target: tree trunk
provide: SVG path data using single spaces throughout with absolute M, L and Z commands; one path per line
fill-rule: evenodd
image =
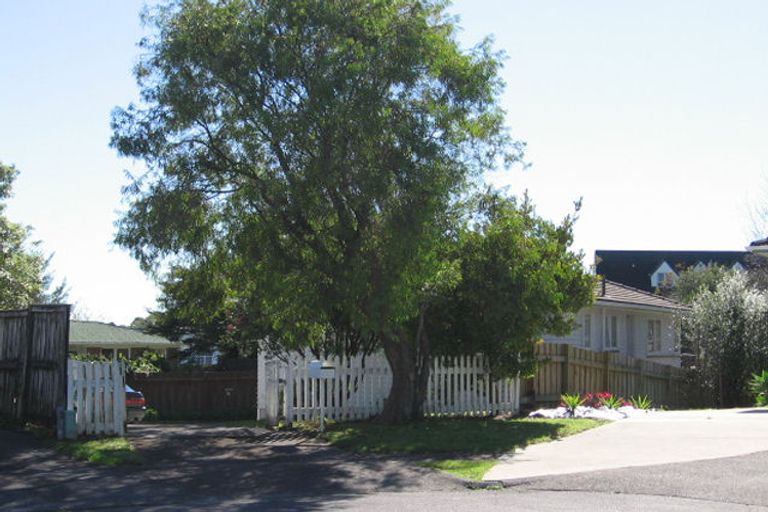
M 382 336 L 382 343 L 392 374 L 392 386 L 382 412 L 375 421 L 385 424 L 399 424 L 422 419 L 424 414 L 424 407 L 431 364 L 431 357 L 430 344 L 424 328 L 424 310 L 420 315 L 418 328 L 415 336 L 410 336 L 409 333 L 401 332 L 394 336 Z

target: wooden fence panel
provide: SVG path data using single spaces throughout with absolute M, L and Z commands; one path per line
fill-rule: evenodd
M 582 394 L 590 392 L 607 391 L 629 398 L 636 395 L 647 395 L 658 405 L 673 407 L 683 406 L 683 392 L 684 370 L 678 368 L 620 354 L 607 352 L 597 352 L 565 344 L 542 343 L 536 349 L 538 358 L 542 363 L 536 376 L 525 381 L 523 394 L 526 401 L 541 405 L 553 405 L 559 403 L 562 393 L 577 393 Z
M 34 420 L 54 423 L 57 408 L 65 406 L 67 389 L 67 359 L 69 340 L 69 305 L 45 305 L 31 307 L 25 310 L 0 312 L 0 413 L 21 420 Z
M 117 361 L 109 362 L 89 362 L 68 360 L 67 410 L 75 411 L 75 421 L 79 435 L 123 435 L 126 416 L 125 371 L 123 363 Z
M 188 419 L 251 418 L 256 416 L 257 388 L 257 374 L 253 371 L 174 371 L 145 376 L 141 375 L 129 375 L 127 381 L 129 385 L 144 394 L 148 408 L 155 408 L 162 419 Z

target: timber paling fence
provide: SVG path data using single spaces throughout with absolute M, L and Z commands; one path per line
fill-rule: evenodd
M 376 353 L 364 358 L 360 356 L 328 359 L 327 362 L 335 367 L 335 377 L 328 379 L 309 378 L 308 362 L 314 358 L 309 352 L 304 355 L 293 354 L 270 358 L 264 355 L 259 356 L 258 417 L 274 423 L 281 414 L 288 422 L 319 419 L 321 410 L 325 416 L 338 421 L 364 420 L 381 413 L 392 383 L 392 373 L 384 354 Z M 424 407 L 425 415 L 464 416 L 480 416 L 516 413 L 519 409 L 520 379 L 491 380 L 483 356 L 479 356 L 438 357 L 433 360 Z
M 0 414 L 21 421 L 42 421 L 50 424 L 55 421 L 57 407 L 65 407 L 67 394 L 67 363 L 69 339 L 69 305 L 44 305 L 30 307 L 24 310 L 0 311 Z
M 128 384 L 144 394 L 148 408 L 156 409 L 160 419 L 211 419 L 234 418 L 253 418 L 256 412 L 257 386 L 256 370 L 242 371 L 233 371 L 178 370 L 147 375 L 128 375 Z
M 632 396 L 648 395 L 656 406 L 681 407 L 685 405 L 684 389 L 685 371 L 680 368 L 610 352 L 597 352 L 565 344 L 542 343 L 536 346 L 537 357 L 543 362 L 534 378 L 524 380 L 522 403 L 541 405 L 554 405 L 560 402 L 560 396 L 565 393 L 580 393 L 607 391 L 628 399 Z

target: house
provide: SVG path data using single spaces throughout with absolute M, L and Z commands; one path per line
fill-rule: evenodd
M 673 287 L 681 271 L 690 268 L 701 270 L 713 264 L 740 271 L 745 270 L 749 265 L 748 260 L 751 253 L 747 251 L 645 251 L 623 250 L 596 250 L 595 255 L 595 272 L 611 281 L 649 292 L 653 292 L 663 287 Z
M 670 299 L 602 278 L 597 284 L 595 302 L 590 306 L 579 311 L 576 318 L 577 326 L 570 334 L 562 337 L 552 336 L 545 336 L 543 341 L 551 343 L 566 343 L 600 352 L 615 352 L 636 358 L 648 359 L 658 363 L 676 366 L 681 366 L 681 357 L 675 320 L 676 314 L 687 307 Z
M 170 341 L 162 337 L 144 333 L 140 330 L 104 322 L 71 320 L 69 350 L 74 353 L 100 355 L 111 358 L 121 355 L 129 359 L 141 356 L 145 350 L 150 350 L 167 357 L 169 351 L 181 348 L 180 343 Z

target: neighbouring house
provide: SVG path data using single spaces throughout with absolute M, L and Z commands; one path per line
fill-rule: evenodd
M 101 355 L 110 358 L 115 358 L 119 355 L 132 359 L 141 356 L 144 351 L 150 350 L 167 357 L 170 351 L 176 350 L 182 347 L 180 343 L 170 341 L 160 336 L 147 334 L 139 330 L 128 327 L 103 322 L 70 320 L 70 352 L 85 354 Z
M 570 334 L 562 337 L 545 336 L 543 341 L 551 343 L 565 343 L 600 352 L 615 352 L 636 358 L 648 359 L 658 363 L 681 366 L 681 353 L 675 319 L 677 313 L 687 306 L 664 297 L 605 279 L 601 279 L 597 284 L 595 302 L 590 306 L 579 311 L 576 318 L 577 326 Z
M 596 250 L 595 255 L 595 273 L 611 281 L 649 292 L 654 292 L 662 288 L 673 288 L 680 272 L 689 268 L 702 270 L 711 265 L 717 265 L 743 272 L 749 265 L 748 261 L 751 253 L 747 251 L 660 251 L 650 250 L 646 251 L 624 250 Z

